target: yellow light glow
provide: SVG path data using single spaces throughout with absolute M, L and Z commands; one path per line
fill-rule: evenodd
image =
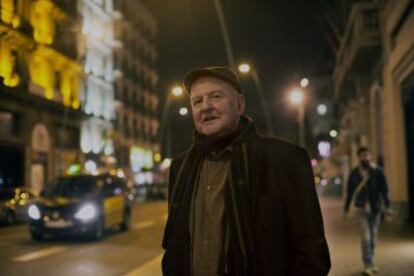
M 240 64 L 238 68 L 241 73 L 246 73 L 250 72 L 251 68 L 249 67 L 251 66 L 246 63 L 242 63 L 244 64 Z
M 172 90 L 173 95 L 179 97 L 177 96 L 181 96 L 183 93 L 183 89 L 182 87 L 177 85 L 178 86 L 174 86 Z
M 0 17 L 2 21 L 8 24 L 10 24 L 15 28 L 19 27 L 21 21 L 18 15 L 16 14 L 17 8 L 14 3 L 17 1 L 9 0 L 1 0 L 0 3 Z
M 40 0 L 32 3 L 32 5 L 30 17 L 30 21 L 34 29 L 34 37 L 35 41 L 49 45 L 53 43 L 55 32 L 55 20 L 59 18 L 59 14 L 54 9 L 53 3 L 49 0 Z
M 72 108 L 77 109 L 81 108 L 80 107 L 80 101 L 77 99 L 73 101 L 72 104 Z
M 160 153 L 156 153 L 155 155 L 154 153 L 154 161 L 156 162 L 160 162 L 161 160 L 161 154 Z
M 71 82 L 71 75 L 66 72 L 62 72 L 61 75 L 61 79 L 60 88 L 63 98 L 63 104 L 66 106 L 70 106 L 71 104 L 71 89 L 72 91 Z
M 301 103 L 303 100 L 303 93 L 299 90 L 293 90 L 290 94 L 290 99 L 292 103 L 296 105 Z
M 42 55 L 42 49 L 38 49 L 37 51 L 33 53 L 29 61 L 29 66 L 30 76 L 33 83 L 43 88 L 45 93 L 44 96 L 48 99 L 53 99 L 54 93 L 54 72 L 52 64 Z
M 12 52 L 12 50 L 11 45 L 8 45 L 2 41 L 0 43 L 0 76 L 4 78 L 3 82 L 5 86 L 14 87 L 18 85 L 20 81 L 20 77 L 18 76 L 16 72 L 14 72 L 15 68 L 16 59 Z

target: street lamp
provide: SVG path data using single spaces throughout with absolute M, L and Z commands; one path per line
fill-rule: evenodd
M 218 18 L 219 23 L 223 37 L 226 53 L 229 67 L 233 68 L 235 67 L 234 56 L 233 50 L 226 22 L 223 10 L 220 3 L 220 0 L 213 0 L 213 1 L 216 11 Z
M 188 113 L 188 108 L 184 107 L 181 107 L 179 110 L 179 114 L 182 116 L 186 116 Z
M 238 66 L 239 73 L 240 72 L 244 74 L 250 74 L 254 82 L 262 107 L 262 109 L 264 113 L 265 121 L 268 132 L 268 134 L 272 135 L 274 134 L 267 106 L 264 98 L 262 84 L 258 74 L 257 69 L 253 66 L 246 63 L 243 63 Z
M 325 104 L 319 104 L 316 109 L 318 114 L 318 115 L 322 116 L 326 115 L 326 114 L 328 110 L 327 105 Z
M 164 143 L 163 143 L 165 139 L 165 132 L 167 125 L 168 115 L 169 111 L 173 98 L 177 98 L 182 96 L 184 93 L 184 91 L 182 87 L 178 85 L 172 87 L 171 91 L 167 93 L 165 104 L 163 110 L 159 134 L 159 138 L 161 146 L 162 147 Z M 167 141 L 167 146 L 166 155 L 171 155 L 171 144 L 170 133 L 167 133 L 168 138 Z
M 182 95 L 184 91 L 182 87 L 178 85 L 174 86 L 172 89 L 172 93 L 173 95 L 178 97 Z
M 329 133 L 330 137 L 335 138 L 338 136 L 338 132 L 336 130 L 332 129 L 332 131 L 331 129 Z
M 306 78 L 302 78 L 302 81 L 301 79 L 300 84 L 302 88 L 306 88 L 308 86 L 309 82 L 310 81 Z
M 243 63 L 241 64 L 240 64 L 238 68 L 241 73 L 246 73 L 250 72 L 250 65 L 246 64 L 247 63 Z
M 299 137 L 300 145 L 305 148 L 305 129 L 304 122 L 305 118 L 304 117 L 305 105 L 304 92 L 298 89 L 294 89 L 296 90 L 291 91 L 289 96 L 291 101 L 293 105 L 297 105 L 298 107 L 298 111 L 299 131 Z

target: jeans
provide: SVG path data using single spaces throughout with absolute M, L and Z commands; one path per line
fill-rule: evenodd
M 375 247 L 377 242 L 377 238 L 378 230 L 380 224 L 381 218 L 381 212 L 370 212 L 363 210 L 358 210 L 356 214 L 357 222 L 358 222 L 361 239 L 361 246 L 362 256 L 363 262 L 365 266 L 373 266 L 373 262 Z

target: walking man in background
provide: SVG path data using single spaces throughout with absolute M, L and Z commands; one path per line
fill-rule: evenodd
M 170 171 L 169 184 L 169 215 L 164 234 L 163 245 L 165 252 L 162 263 L 163 274 L 169 276 L 211 276 L 215 275 L 272 276 L 296 275 L 317 276 L 327 275 L 330 268 L 330 257 L 324 233 L 322 218 L 309 159 L 305 150 L 276 138 L 260 136 L 250 118 L 244 115 L 245 101 L 239 79 L 233 71 L 225 67 L 210 67 L 192 70 L 184 79 L 185 88 L 189 95 L 195 128 L 194 142 L 188 150 L 173 160 Z
M 364 275 L 372 275 L 378 271 L 378 268 L 374 266 L 374 255 L 377 239 L 378 230 L 383 212 L 387 215 L 391 214 L 391 206 L 387 183 L 383 171 L 373 163 L 371 161 L 371 153 L 368 148 L 362 147 L 357 152 L 360 163 L 357 167 L 352 170 L 348 179 L 347 192 L 345 200 L 345 215 L 349 214 L 350 206 L 355 207 L 356 212 L 355 214 L 358 222 L 361 238 L 361 243 L 362 257 L 365 268 Z

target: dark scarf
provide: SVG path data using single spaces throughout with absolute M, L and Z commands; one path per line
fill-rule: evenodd
M 190 268 L 191 258 L 190 254 L 191 250 L 189 227 L 189 217 L 193 193 L 193 190 L 197 184 L 201 166 L 206 156 L 213 151 L 220 151 L 231 146 L 231 169 L 225 191 L 225 216 L 222 261 L 219 269 L 220 275 L 255 275 L 256 267 L 256 256 L 253 241 L 251 207 L 249 203 L 249 177 L 248 173 L 246 142 L 258 134 L 250 118 L 242 117 L 239 129 L 231 135 L 219 141 L 213 141 L 196 133 L 194 141 L 179 170 L 176 181 L 173 185 L 170 197 L 169 215 L 164 235 L 163 246 L 166 249 L 162 265 L 164 275 L 179 275 L 186 276 L 191 274 Z

